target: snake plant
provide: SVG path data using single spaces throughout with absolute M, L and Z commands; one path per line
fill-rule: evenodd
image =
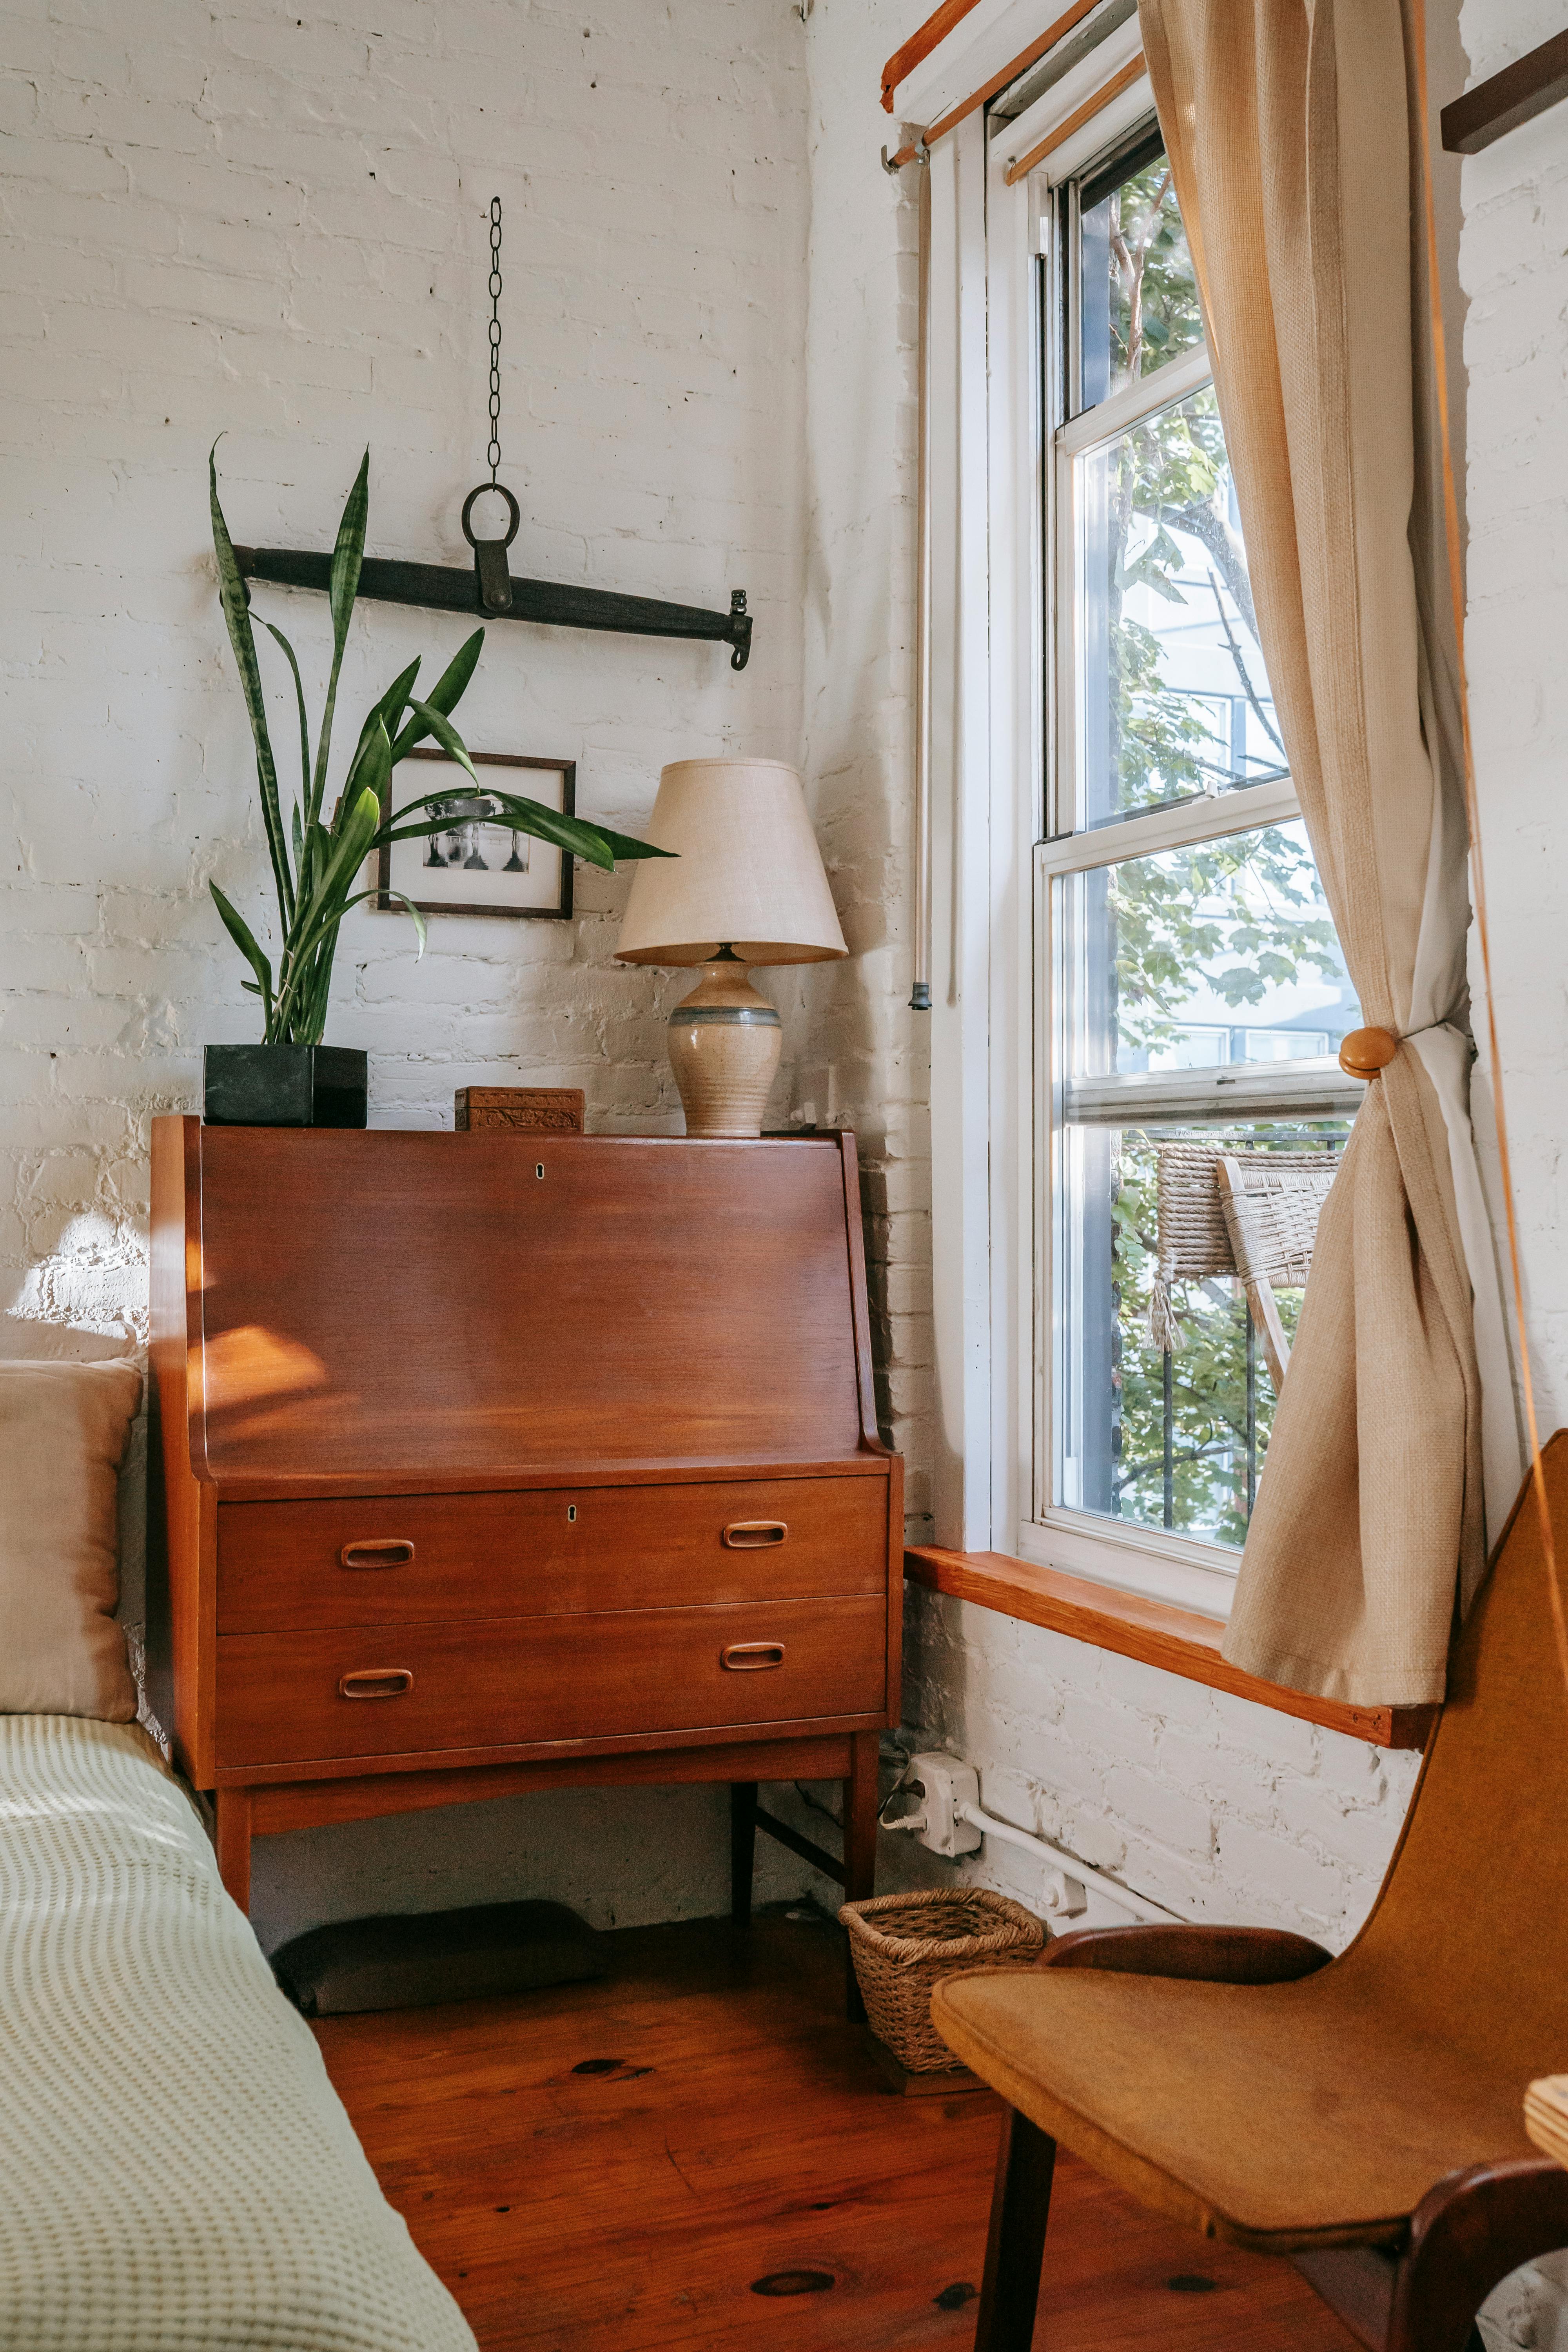
M 399 675 L 367 713 L 330 819 L 323 819 L 340 670 L 358 588 L 368 510 L 368 449 L 341 518 L 329 578 L 333 656 L 314 752 L 299 664 L 289 640 L 269 622 L 261 622 L 288 661 L 295 693 L 300 739 L 300 786 L 286 826 L 248 600 L 218 498 L 215 444 L 208 458 L 211 515 L 222 604 L 254 739 L 260 805 L 276 891 L 281 946 L 276 970 L 252 930 L 214 880 L 208 886 L 221 919 L 255 976 L 241 985 L 262 1001 L 264 1043 L 313 1045 L 322 1040 L 338 929 L 349 909 L 378 893 L 355 887 L 367 858 L 393 841 L 432 835 L 449 827 L 449 786 L 420 793 L 394 809 L 391 774 L 408 751 L 429 737 L 480 785 L 468 754 L 450 719 L 479 662 L 485 631 L 476 629 L 425 698 L 415 695 L 419 659 Z M 505 824 L 608 870 L 619 860 L 667 855 L 652 845 L 485 784 L 481 788 Z M 421 955 L 426 940 L 424 917 L 403 893 L 390 893 L 414 920 Z

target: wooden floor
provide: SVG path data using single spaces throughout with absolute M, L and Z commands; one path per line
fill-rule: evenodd
M 742 1936 L 719 1921 L 615 1933 L 611 1981 L 516 1998 L 320 2022 L 317 2031 L 330 2070 L 387 2194 L 465 2311 L 486 2352 L 868 2352 L 966 2351 L 972 2341 L 999 2109 L 990 2095 L 903 2098 L 885 2088 L 842 2009 L 841 1932 L 820 1915 L 771 1913 Z M 1037 2346 L 1056 2352 L 1347 2352 L 1351 2339 L 1286 2264 L 1215 2246 L 1141 2211 L 1069 2157 L 1058 2166 Z

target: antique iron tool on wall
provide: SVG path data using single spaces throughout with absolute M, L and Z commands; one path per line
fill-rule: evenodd
M 498 196 L 490 205 L 489 436 L 486 457 L 490 477 L 469 492 L 462 510 L 462 530 L 474 551 L 474 569 L 364 558 L 357 589 L 361 598 L 543 624 L 658 636 L 716 640 L 730 645 L 731 669 L 746 667 L 753 626 L 744 590 L 732 591 L 728 613 L 591 588 L 564 585 L 510 574 L 506 554 L 521 526 L 520 505 L 511 491 L 499 482 L 501 205 Z M 243 578 L 324 591 L 330 586 L 331 552 L 236 546 L 235 554 Z M 471 519 L 477 500 L 494 493 L 510 510 L 505 538 L 476 536 Z

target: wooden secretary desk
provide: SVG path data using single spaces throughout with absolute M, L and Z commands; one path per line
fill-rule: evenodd
M 170 1117 L 153 1123 L 153 1323 L 157 1444 L 147 1640 L 153 1703 L 193 1784 L 213 1793 L 224 1883 L 246 1908 L 252 1835 L 560 1785 L 721 1780 L 731 1785 L 732 1905 L 745 1917 L 758 1825 L 829 1869 L 855 1897 L 873 1888 L 878 1731 L 898 1720 L 902 1549 L 901 1465 L 876 1433 L 855 1145 L 851 1137 L 752 1141 L 223 1128 Z M 757 1809 L 756 1783 L 795 1778 L 845 1782 L 843 1864 Z

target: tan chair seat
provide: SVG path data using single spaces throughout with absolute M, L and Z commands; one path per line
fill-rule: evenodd
M 1421 2196 L 1448 2170 L 1530 2148 L 1521 2118 L 1524 2084 L 1419 2032 L 1386 2004 L 1369 2002 L 1342 1963 L 1295 1983 L 1244 1986 L 1067 1969 L 973 1971 L 945 1980 L 933 1994 L 933 2020 L 954 2052 L 1039 2126 L 1147 2204 L 1215 2237 L 1275 2253 L 1313 2245 L 1396 2242 Z

